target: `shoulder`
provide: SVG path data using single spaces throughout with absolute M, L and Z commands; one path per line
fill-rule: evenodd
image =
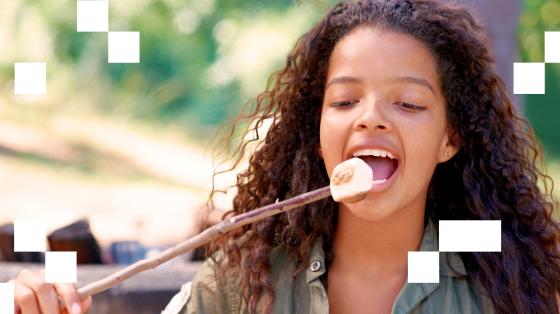
M 417 284 L 424 287 L 433 287 L 432 292 L 427 292 L 427 297 L 417 304 L 412 313 L 432 313 L 437 312 L 442 309 L 446 309 L 446 313 L 491 313 L 496 313 L 493 304 L 485 288 L 467 272 L 458 253 L 441 253 L 439 283 L 435 284 Z M 447 260 L 451 266 L 448 266 Z
M 184 314 L 197 313 L 238 313 L 243 312 L 246 306 L 242 299 L 242 292 L 241 288 L 242 276 L 242 271 L 226 273 L 222 263 L 215 262 L 222 256 L 220 251 L 214 257 L 214 259 L 210 258 L 203 262 L 191 282 L 187 283 L 183 288 L 171 301 L 162 314 L 171 314 L 180 313 Z M 282 296 L 291 285 L 290 282 L 291 274 L 294 272 L 296 265 L 295 261 L 281 247 L 275 247 L 269 254 L 269 258 L 271 265 L 272 284 L 279 297 L 282 298 Z
M 443 308 L 448 314 L 463 313 L 471 313 L 476 314 L 480 313 L 489 314 L 495 313 L 495 310 L 486 290 L 467 270 L 460 254 L 455 252 L 439 252 L 438 236 L 434 225 L 431 222 L 426 228 L 420 249 L 424 251 L 438 252 L 439 260 L 438 264 L 439 282 L 415 283 L 406 283 L 399 295 L 396 307 L 398 313 L 402 312 L 418 314 L 423 313 L 439 313 Z
M 468 276 L 450 277 L 442 277 L 440 285 L 432 299 L 433 303 L 440 308 L 447 308 L 452 310 L 452 313 L 495 313 L 494 307 L 484 287 L 471 277 L 467 275 Z
M 240 284 L 241 276 L 237 274 L 225 273 L 221 263 L 217 262 L 222 255 L 218 253 L 211 258 L 206 259 L 200 266 L 191 282 L 186 283 L 179 292 L 171 300 L 162 313 L 163 314 L 169 314 L 214 313 L 232 313 L 240 311 L 235 309 L 240 305 L 240 294 L 236 293 L 237 288 Z
M 495 309 L 487 291 L 467 270 L 460 254 L 456 252 L 439 252 L 439 282 L 435 283 L 406 283 L 401 295 L 402 307 L 408 309 L 410 313 L 436 313 L 441 311 L 441 309 L 445 309 L 447 313 L 495 313 Z M 439 246 L 438 237 L 434 223 L 431 222 L 426 226 L 421 245 L 421 251 L 438 251 Z

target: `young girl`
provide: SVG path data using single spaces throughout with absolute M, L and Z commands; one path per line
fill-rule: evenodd
M 271 118 L 273 122 L 263 142 L 251 157 L 248 169 L 239 175 L 232 216 L 328 185 L 331 172 L 338 163 L 356 156 L 365 160 L 374 170 L 374 185 L 364 200 L 353 204 L 336 203 L 330 198 L 258 222 L 226 235 L 212 245 L 212 256 L 202 266 L 192 282 L 169 305 L 186 313 L 558 313 L 558 294 L 560 290 L 559 227 L 551 217 L 556 201 L 549 194 L 546 175 L 539 170 L 537 162 L 542 162 L 540 149 L 530 125 L 514 111 L 503 82 L 496 74 L 486 34 L 466 11 L 443 1 L 423 0 L 366 0 L 339 3 L 310 31 L 301 37 L 288 57 L 286 67 L 275 74 L 267 90 L 256 98 L 256 110 L 246 117 L 261 122 Z M 439 283 L 407 283 L 407 252 L 412 251 L 438 251 L 438 223 L 439 219 L 466 220 L 502 220 L 501 253 L 441 253 Z M 75 297 L 71 288 L 61 295 L 70 301 Z M 538 188 L 538 180 L 544 180 L 544 192 Z M 239 147 L 239 159 L 246 147 L 246 142 Z

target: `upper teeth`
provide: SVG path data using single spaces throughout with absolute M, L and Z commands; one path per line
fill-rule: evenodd
M 354 158 L 355 157 L 362 156 L 368 156 L 383 157 L 387 157 L 392 159 L 396 159 L 396 157 L 389 152 L 384 150 L 374 149 L 363 149 L 365 150 L 360 150 L 353 153 Z

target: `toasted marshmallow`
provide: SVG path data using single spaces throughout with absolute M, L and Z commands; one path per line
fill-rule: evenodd
M 352 203 L 364 199 L 372 186 L 373 172 L 371 168 L 366 162 L 359 158 L 352 158 L 337 165 L 332 172 L 330 183 L 330 188 L 333 199 L 338 202 Z

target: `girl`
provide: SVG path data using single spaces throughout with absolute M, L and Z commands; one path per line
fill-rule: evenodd
M 274 119 L 263 144 L 251 157 L 249 168 L 238 177 L 238 190 L 232 214 L 237 214 L 327 185 L 333 166 L 358 154 L 373 167 L 375 184 L 365 200 L 352 204 L 336 203 L 330 198 L 249 226 L 220 240 L 214 247 L 220 252 L 204 264 L 194 280 L 186 312 L 343 313 L 558 313 L 557 295 L 560 289 L 560 266 L 558 246 L 558 225 L 551 219 L 554 203 L 537 186 L 539 178 L 550 179 L 535 165 L 541 154 L 531 127 L 514 111 L 503 82 L 494 71 L 487 38 L 483 30 L 466 11 L 441 1 L 370 0 L 339 3 L 319 23 L 299 40 L 289 56 L 285 67 L 275 75 L 270 88 L 258 97 L 253 120 Z M 407 252 L 419 250 L 437 251 L 437 224 L 440 219 L 502 220 L 502 253 L 441 254 L 440 284 L 407 284 Z
M 542 153 L 530 125 L 514 111 L 503 82 L 496 74 L 486 34 L 467 11 L 442 1 L 428 0 L 365 0 L 339 3 L 312 29 L 301 37 L 289 55 L 285 67 L 274 75 L 266 91 L 256 98 L 256 109 L 245 118 L 259 121 L 252 131 L 256 132 L 266 118 L 273 122 L 264 140 L 251 157 L 248 169 L 238 176 L 237 191 L 231 216 L 328 185 L 333 166 L 354 156 L 364 159 L 374 170 L 374 185 L 364 200 L 353 204 L 337 203 L 330 198 L 247 226 L 216 241 L 211 248 L 212 256 L 204 263 L 192 282 L 169 304 L 184 313 L 550 313 L 558 313 L 558 294 L 560 290 L 559 227 L 551 216 L 556 203 L 548 188 L 548 177 L 538 168 Z M 440 283 L 407 283 L 407 251 L 438 251 L 437 228 L 439 219 L 502 220 L 502 251 L 498 253 L 440 253 Z M 246 141 L 239 146 L 238 162 L 243 156 Z M 74 298 L 73 291 L 62 294 L 67 299 Z M 544 192 L 537 187 L 541 178 L 544 182 Z

